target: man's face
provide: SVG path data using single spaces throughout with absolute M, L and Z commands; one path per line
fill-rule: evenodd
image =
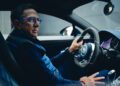
M 23 15 L 23 17 L 24 15 L 23 20 L 21 28 L 22 27 L 21 29 L 23 29 L 27 31 L 33 36 L 35 37 L 38 36 L 39 28 L 40 20 L 37 12 L 33 9 L 26 9 L 28 10 L 24 10 Z

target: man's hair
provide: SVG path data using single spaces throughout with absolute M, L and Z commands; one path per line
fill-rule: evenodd
M 13 22 L 15 20 L 19 20 L 19 22 L 21 18 L 22 18 L 24 10 L 31 9 L 35 9 L 36 10 L 34 6 L 31 4 L 23 4 L 19 6 L 11 12 L 11 22 Z

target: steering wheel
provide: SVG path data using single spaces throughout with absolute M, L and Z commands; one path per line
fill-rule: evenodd
M 89 64 L 93 64 L 96 60 L 99 53 L 99 48 L 100 42 L 98 32 L 95 28 L 91 27 L 88 27 L 80 36 L 79 40 L 82 40 L 85 36 L 87 34 L 91 35 L 90 36 L 93 40 L 93 42 L 89 43 L 85 43 L 85 44 L 81 46 L 81 48 L 77 49 L 79 50 L 75 52 L 74 56 L 74 60 L 75 64 L 76 64 L 80 67 L 85 67 Z

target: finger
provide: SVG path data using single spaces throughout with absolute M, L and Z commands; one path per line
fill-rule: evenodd
M 96 77 L 97 74 L 98 76 L 99 72 L 97 72 L 88 77 Z
M 97 77 L 93 79 L 96 80 L 94 81 L 101 80 L 105 79 L 105 77 Z
M 82 40 L 77 44 L 82 45 L 83 44 L 83 40 Z
M 80 37 L 81 36 L 76 36 L 75 40 L 73 40 L 77 42 Z

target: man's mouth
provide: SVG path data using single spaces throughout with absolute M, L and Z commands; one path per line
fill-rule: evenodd
M 38 29 L 33 29 L 32 32 L 34 33 L 38 33 Z
M 33 30 L 34 33 L 38 32 L 36 31 L 38 30 Z

